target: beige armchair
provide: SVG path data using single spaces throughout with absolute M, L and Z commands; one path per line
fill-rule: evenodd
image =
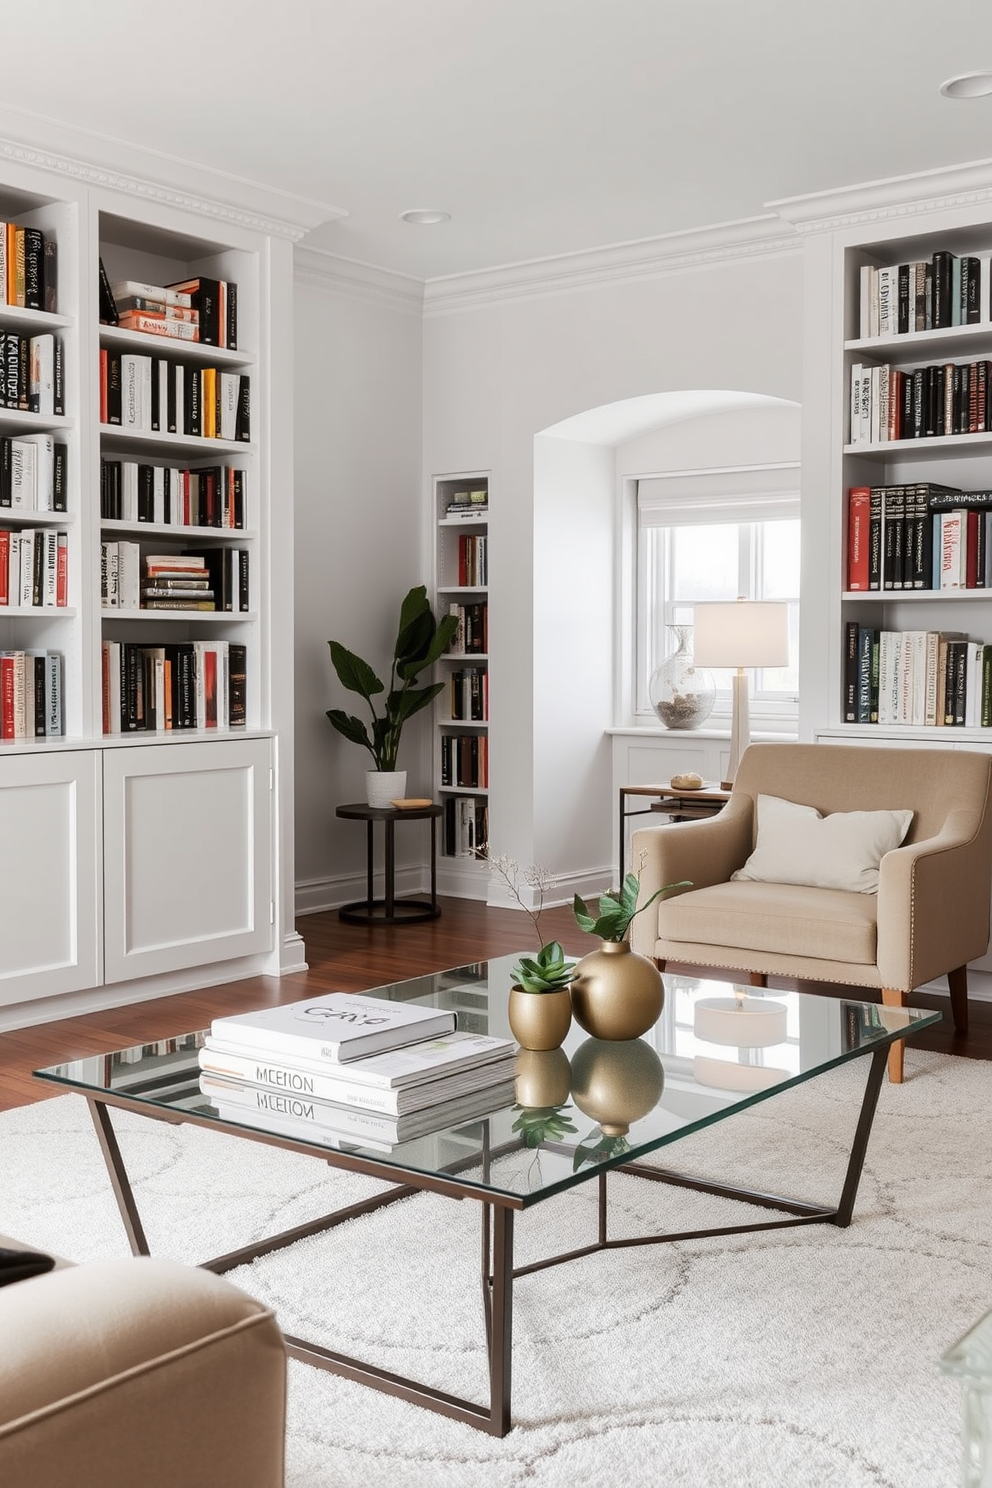
M 881 989 L 883 1004 L 906 1006 L 912 989 L 946 974 L 956 1030 L 967 1032 L 967 963 L 985 954 L 989 943 L 992 884 L 992 755 L 957 749 L 915 749 L 806 744 L 754 744 L 743 756 L 728 805 L 714 819 L 642 829 L 632 836 L 632 863 L 642 867 L 640 890 L 643 899 L 663 885 L 687 878 L 693 887 L 662 899 L 632 922 L 632 945 L 662 966 L 669 960 L 747 973 L 755 986 L 771 975 Z M 912 809 L 914 818 L 904 843 L 881 858 L 877 894 L 785 883 L 732 881 L 731 875 L 745 864 L 756 843 L 756 801 L 760 793 L 815 807 L 822 813 Z M 890 1080 L 901 1082 L 903 1045 L 897 1044 L 889 1059 Z
M 135 1488 L 221 1488 L 283 1488 L 286 1360 L 283 1338 L 271 1311 L 212 1273 L 165 1260 L 138 1258 L 59 1266 L 49 1273 L 0 1287 L 0 1483 L 5 1488 Z M 0 1237 L 0 1244 L 15 1248 L 17 1243 Z

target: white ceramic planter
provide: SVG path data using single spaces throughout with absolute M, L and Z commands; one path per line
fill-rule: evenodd
M 405 798 L 406 792 L 407 770 L 390 772 L 370 771 L 366 772 L 366 799 L 369 806 L 375 808 L 389 808 L 393 800 Z

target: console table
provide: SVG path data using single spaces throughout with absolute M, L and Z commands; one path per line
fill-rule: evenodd
M 667 815 L 672 821 L 689 821 L 716 815 L 730 799 L 731 792 L 718 784 L 710 782 L 695 790 L 676 789 L 669 784 L 653 785 L 623 786 L 619 788 L 619 877 L 622 886 L 625 870 L 626 821 L 629 817 L 655 812 Z M 634 809 L 628 808 L 627 797 L 651 797 L 651 804 Z
M 436 883 L 437 820 L 443 813 L 442 805 L 434 804 L 406 809 L 370 807 L 362 802 L 336 807 L 336 815 L 341 818 L 366 821 L 367 835 L 367 894 L 365 900 L 345 905 L 339 909 L 339 918 L 346 923 L 387 925 L 425 921 L 440 917 L 441 910 L 437 902 Z M 421 821 L 429 818 L 431 827 L 430 870 L 430 899 L 395 897 L 395 826 L 398 821 Z M 383 823 L 385 839 L 384 864 L 384 898 L 374 899 L 374 829 L 377 822 Z

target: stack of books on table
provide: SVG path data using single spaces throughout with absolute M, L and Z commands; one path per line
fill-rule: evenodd
M 201 1090 L 226 1120 L 257 1125 L 328 1146 L 353 1145 L 388 1151 L 397 1144 L 481 1117 L 513 1101 L 516 1045 L 510 1040 L 456 1030 L 454 1012 L 361 995 L 338 994 L 214 1020 L 199 1055 Z

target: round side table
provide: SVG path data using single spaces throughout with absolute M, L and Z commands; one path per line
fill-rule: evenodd
M 367 894 L 365 900 L 345 905 L 339 909 L 339 918 L 346 923 L 377 925 L 409 924 L 439 918 L 441 910 L 437 902 L 436 883 L 437 823 L 444 809 L 438 804 L 407 809 L 370 807 L 362 802 L 336 807 L 336 815 L 341 818 L 365 821 L 367 833 Z M 430 872 L 430 898 L 395 898 L 395 826 L 398 821 L 419 821 L 430 819 L 431 829 Z M 374 829 L 377 822 L 384 823 L 384 899 L 374 899 Z

